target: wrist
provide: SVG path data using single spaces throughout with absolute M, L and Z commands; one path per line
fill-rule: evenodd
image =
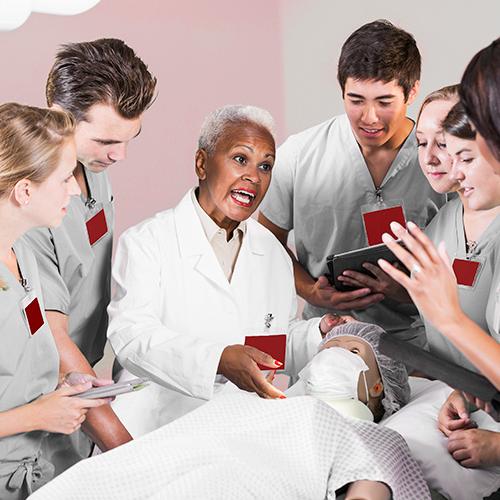
M 39 430 L 43 430 L 41 424 L 39 420 L 39 409 L 35 406 L 37 406 L 37 400 L 22 406 L 17 409 L 19 413 L 16 417 L 19 421 L 21 423 L 22 429 L 20 432 L 30 432 Z
M 450 311 L 450 313 L 445 316 L 440 324 L 434 326 L 438 327 L 442 334 L 453 337 L 455 335 L 457 335 L 464 326 L 470 320 L 460 308 L 461 307 L 457 307 Z

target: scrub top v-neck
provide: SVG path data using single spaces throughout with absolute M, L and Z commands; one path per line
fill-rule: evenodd
M 487 305 L 495 300 L 497 285 L 495 277 L 500 272 L 500 214 L 492 221 L 478 240 L 472 251 L 467 252 L 463 218 L 463 207 L 461 201 L 457 198 L 449 202 L 442 208 L 428 227 L 426 233 L 436 245 L 443 240 L 446 246 L 447 252 L 451 260 L 455 259 L 472 260 L 479 262 L 480 266 L 473 286 L 459 286 L 458 290 L 461 307 L 465 314 L 484 330 L 495 337 L 488 324 Z M 474 371 L 478 371 L 459 350 L 431 324 L 424 318 L 427 338 L 430 350 L 445 359 L 449 360 Z M 440 297 L 435 297 L 435 301 L 439 301 Z M 491 318 L 490 323 L 494 323 Z
M 270 187 L 260 207 L 264 216 L 281 228 L 293 231 L 298 260 L 311 276 L 317 278 L 327 272 L 326 259 L 328 255 L 341 253 L 367 246 L 361 210 L 364 205 L 376 204 L 381 195 L 385 202 L 402 199 L 406 218 L 423 227 L 430 221 L 445 202 L 445 196 L 434 192 L 422 172 L 418 163 L 415 133 L 411 132 L 397 154 L 380 186 L 375 186 L 346 115 L 341 115 L 289 138 L 278 149 Z M 417 310 L 413 307 L 385 301 L 365 309 L 341 313 L 351 314 L 359 320 L 376 324 L 404 339 L 418 341 L 419 333 L 411 329 Z M 303 317 L 308 318 L 323 315 L 330 310 L 306 304 Z
M 0 277 L 4 285 L 0 292 L 0 332 L 2 347 L 0 351 L 0 411 L 4 411 L 27 404 L 56 388 L 59 374 L 59 359 L 56 346 L 45 317 L 42 294 L 35 256 L 22 240 L 13 245 L 24 286 L 10 272 L 4 264 L 0 263 Z M 46 434 L 42 430 L 0 438 L 0 498 L 5 499 L 26 498 L 26 481 L 31 477 L 39 477 L 42 482 L 51 478 L 53 470 L 38 457 L 42 442 Z M 39 303 L 43 321 L 42 325 L 32 332 L 24 314 L 23 301 L 36 297 Z M 30 488 L 36 486 L 30 483 Z
M 37 229 L 29 232 L 25 237 L 35 253 L 39 265 L 41 282 L 43 286 L 46 310 L 54 310 L 69 316 L 69 334 L 72 339 L 93 366 L 103 355 L 108 321 L 106 309 L 110 299 L 111 260 L 114 219 L 114 209 L 110 183 L 106 172 L 95 173 L 83 167 L 88 189 L 88 198 L 82 195 L 72 197 L 67 213 L 61 225 L 54 229 Z M 107 229 L 104 235 L 91 244 L 87 223 L 95 216 L 105 218 Z

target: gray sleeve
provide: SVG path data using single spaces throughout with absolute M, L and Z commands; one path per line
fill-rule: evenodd
M 58 311 L 69 316 L 70 298 L 70 293 L 59 271 L 59 263 L 50 230 L 45 228 L 38 228 L 30 231 L 23 237 L 27 245 L 31 248 L 35 255 L 38 266 L 45 310 L 51 310 Z
M 293 229 L 294 203 L 293 204 L 294 192 L 294 177 L 297 160 L 297 153 L 293 138 L 290 138 L 277 149 L 276 162 L 272 172 L 272 178 L 270 186 L 261 205 L 260 210 L 264 216 L 276 225 L 283 229 L 288 230 Z

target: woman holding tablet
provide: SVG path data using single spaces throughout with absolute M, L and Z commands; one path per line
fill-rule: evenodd
M 0 231 L 0 332 L 3 347 L 0 353 L 0 460 L 0 497 L 5 500 L 26 498 L 31 492 L 50 480 L 53 474 L 53 467 L 39 456 L 44 431 L 70 434 L 80 427 L 89 408 L 106 404 L 107 400 L 87 400 L 70 396 L 90 388 L 91 382 L 57 388 L 59 376 L 59 356 L 46 319 L 36 262 L 31 250 L 19 239 L 29 229 L 42 226 L 54 227 L 61 223 L 71 196 L 80 193 L 72 172 L 76 163 L 75 147 L 73 138 L 74 119 L 65 113 L 11 103 L 0 106 L 0 219 L 2 223 Z

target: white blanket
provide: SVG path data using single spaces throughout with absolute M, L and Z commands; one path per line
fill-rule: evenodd
M 442 382 L 410 377 L 410 385 L 412 390 L 411 401 L 398 412 L 384 420 L 381 425 L 387 426 L 401 434 L 405 439 L 413 455 L 419 464 L 430 487 L 451 500 L 481 500 L 500 488 L 500 466 L 483 469 L 474 469 L 462 467 L 449 453 L 447 449 L 447 438 L 438 430 L 437 419 L 440 408 L 452 390 L 451 388 Z M 480 428 L 493 431 L 500 432 L 500 424 L 495 421 L 483 411 L 477 411 L 471 415 Z
M 308 396 L 279 400 L 263 400 L 246 392 L 220 397 L 168 425 L 114 450 L 79 463 L 36 492 L 30 499 L 114 500 L 141 499 L 249 499 L 262 498 L 285 499 L 334 499 L 336 490 L 345 484 L 360 479 L 382 481 L 391 487 L 395 499 L 430 499 L 429 493 L 419 467 L 411 457 L 403 439 L 394 431 L 369 423 L 344 418 L 324 403 Z

